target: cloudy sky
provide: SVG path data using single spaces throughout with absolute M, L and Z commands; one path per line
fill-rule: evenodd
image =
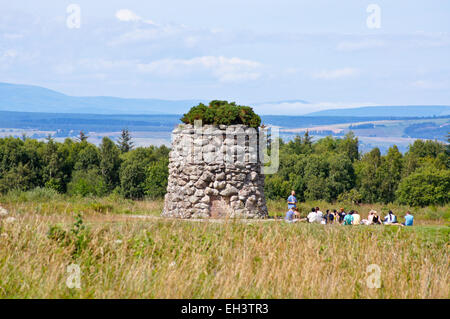
M 380 1 L 348 0 L 343 1 L 327 0 L 304 1 L 294 0 L 196 0 L 134 1 L 104 0 L 90 1 L 16 0 L 12 2 L 2 1 L 0 19 L 0 82 L 7 82 L 38 85 L 73 95 L 104 95 L 124 97 L 173 99 L 225 99 L 254 104 L 272 101 L 288 101 L 284 103 L 262 105 L 258 107 L 261 113 L 298 114 L 328 108 L 370 105 L 450 104 L 450 0 L 417 1 L 413 0 Z M 310 105 L 295 101 L 304 99 Z

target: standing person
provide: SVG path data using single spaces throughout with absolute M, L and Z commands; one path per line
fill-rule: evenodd
M 355 211 L 353 215 L 352 213 L 353 219 L 353 225 L 359 225 L 361 221 L 361 217 L 357 211 Z
M 405 216 L 404 219 L 405 217 L 405 222 L 402 224 L 405 226 L 413 226 L 413 222 L 414 218 L 413 215 L 411 215 L 410 211 L 407 211 Z
M 296 191 L 292 190 L 290 195 L 287 200 L 288 206 L 289 209 L 294 208 L 296 208 L 296 205 L 298 201 L 297 200 L 295 196 L 295 192 Z
M 344 218 L 344 225 L 352 225 L 353 223 L 353 211 L 350 211 L 348 215 L 347 213 Z

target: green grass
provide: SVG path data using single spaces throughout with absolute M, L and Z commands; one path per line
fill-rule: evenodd
M 15 214 L 17 222 L 4 224 L 0 244 L 0 298 L 340 298 L 449 298 L 449 226 L 419 226 L 407 228 L 391 226 L 352 226 L 305 224 L 288 224 L 281 221 L 267 221 L 247 223 L 229 221 L 225 223 L 195 222 L 160 219 L 140 220 L 114 214 L 89 213 L 84 215 L 81 226 L 75 215 L 56 213 L 52 215 L 41 215 L 33 213 Z M 82 272 L 80 289 L 70 289 L 65 284 L 68 275 L 66 269 L 72 263 L 79 265 Z M 381 270 L 381 288 L 368 288 L 366 266 L 377 264 Z
M 163 200 L 147 200 L 133 201 L 114 194 L 104 197 L 77 197 L 60 194 L 52 190 L 38 188 L 27 192 L 13 191 L 7 194 L 0 195 L 0 204 L 9 210 L 13 210 L 19 212 L 33 212 L 44 215 L 59 213 L 64 213 L 66 214 L 74 212 L 128 215 L 148 215 L 159 216 L 163 208 Z M 396 214 L 400 222 L 403 222 L 403 217 L 408 209 L 414 216 L 416 224 L 450 224 L 450 205 L 441 206 L 415 207 L 393 204 L 364 204 L 358 205 L 346 203 L 328 203 L 324 201 L 310 201 L 297 204 L 301 217 L 306 217 L 313 207 L 319 207 L 324 213 L 328 208 L 329 210 L 343 208 L 347 211 L 352 209 L 358 211 L 363 218 L 367 217 L 368 213 L 371 209 L 375 209 L 383 217 L 391 210 Z M 270 217 L 283 218 L 287 210 L 287 205 L 285 200 L 267 200 L 267 204 Z
M 380 225 L 360 226 L 323 225 L 302 223 L 290 224 L 277 220 L 202 222 L 165 219 L 160 217 L 164 201 L 132 201 L 113 195 L 102 198 L 69 197 L 46 189 L 38 189 L 28 192 L 14 192 L 0 196 L 0 204 L 16 219 L 8 224 L 5 217 L 0 217 L 0 298 L 340 298 L 450 298 L 449 251 L 450 231 L 448 215 L 449 206 L 414 208 L 392 204 L 354 205 L 318 201 L 298 204 L 304 217 L 314 205 L 323 210 L 342 207 L 359 211 L 363 217 L 372 207 L 383 214 L 392 209 L 400 217 L 405 210 L 411 210 L 415 217 L 415 227 L 384 226 Z M 82 289 L 71 289 L 66 286 L 67 266 L 73 263 L 80 265 Z M 367 286 L 367 266 L 377 264 L 381 270 L 381 287 L 374 289 Z M 283 217 L 286 210 L 286 201 L 267 201 L 271 216 Z M 136 218 L 138 214 L 149 218 Z

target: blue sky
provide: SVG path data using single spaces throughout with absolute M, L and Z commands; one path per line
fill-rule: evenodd
M 53 1 L 47 0 L 33 1 L 17 0 L 9 3 L 3 0 L 0 18 L 0 81 L 44 86 L 71 95 L 106 95 L 123 97 L 177 99 L 226 99 L 248 104 L 258 104 L 257 109 L 260 113 L 299 114 L 329 108 L 383 105 L 450 104 L 450 0 L 413 1 L 366 1 L 360 0 L 330 1 L 207 0 L 181 1 L 170 0 L 162 1 Z M 69 28 L 67 7 L 74 3 L 80 7 L 80 28 Z M 373 12 L 366 12 L 369 4 L 376 4 L 380 10 L 379 28 L 369 28 L 366 21 Z M 291 101 L 274 104 L 260 104 L 264 101 Z M 309 104 L 291 102 L 305 99 Z

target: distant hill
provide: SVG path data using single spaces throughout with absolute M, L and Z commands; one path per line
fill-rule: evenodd
M 201 100 L 171 100 L 149 99 L 137 99 L 110 97 L 105 96 L 83 97 L 77 97 L 66 95 L 56 91 L 37 86 L 2 83 L 0 81 L 0 110 L 5 111 L 28 112 L 66 113 L 115 114 L 179 114 L 184 112 L 200 102 L 205 102 Z
M 440 105 L 424 105 L 422 106 L 416 105 L 410 106 L 376 106 L 353 108 L 331 109 L 310 113 L 304 116 L 336 116 L 349 117 L 347 116 L 356 117 L 384 117 L 388 116 L 395 117 L 420 117 L 441 116 L 450 115 L 450 106 Z
M 0 111 L 56 113 L 102 114 L 182 114 L 186 112 L 193 106 L 201 102 L 206 104 L 208 101 L 198 99 L 182 100 L 139 99 L 102 96 L 80 97 L 72 96 L 38 86 L 4 83 L 0 82 Z M 325 110 L 304 115 L 315 117 L 384 117 L 425 117 L 450 115 L 450 106 L 427 105 L 421 106 L 379 106 Z M 308 104 L 309 102 L 297 99 L 298 100 L 289 100 L 266 102 L 262 104 L 272 104 L 295 103 Z

